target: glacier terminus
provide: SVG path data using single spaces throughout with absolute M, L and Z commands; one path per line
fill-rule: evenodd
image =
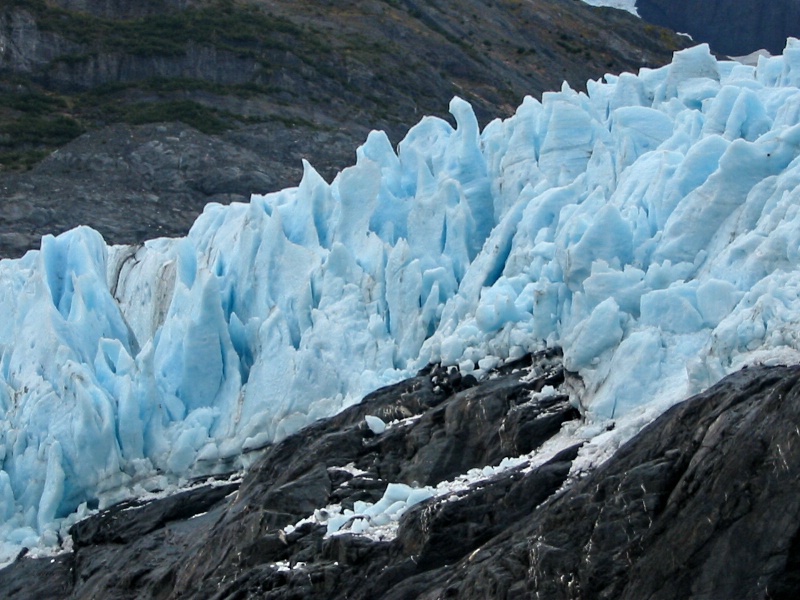
M 524 100 L 514 116 L 480 127 L 470 105 L 456 97 L 450 104 L 456 127 L 438 118 L 424 117 L 395 149 L 384 134 L 375 130 L 358 150 L 356 163 L 328 183 L 307 163 L 299 186 L 229 206 L 209 205 L 184 239 L 155 239 L 140 246 L 110 246 L 87 226 L 42 240 L 41 249 L 0 264 L 0 561 L 11 561 L 21 548 L 46 550 L 65 542 L 68 527 L 89 511 L 196 477 L 245 469 L 254 451 L 359 401 L 367 392 L 407 377 L 435 362 L 481 378 L 498 364 L 544 348 L 562 347 L 564 366 L 575 375 L 571 401 L 583 414 L 584 464 L 596 462 L 666 408 L 747 364 L 797 362 L 800 357 L 800 42 L 790 39 L 782 56 L 761 57 L 756 67 L 715 59 L 705 44 L 676 53 L 671 65 L 588 82 L 586 94 L 568 88 Z

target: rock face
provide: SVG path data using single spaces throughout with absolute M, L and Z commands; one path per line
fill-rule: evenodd
M 800 367 L 751 368 L 732 375 L 704 393 L 674 407 L 619 450 L 608 462 L 581 478 L 567 478 L 580 446 L 565 447 L 534 467 L 524 461 L 466 488 L 419 503 L 402 516 L 394 538 L 381 540 L 346 532 L 327 537 L 320 512 L 333 503 L 353 507 L 357 501 L 377 501 L 391 481 L 423 486 L 449 480 L 461 473 L 539 448 L 569 421 L 581 418 L 564 395 L 530 397 L 532 392 L 568 379 L 555 352 L 505 366 L 488 381 L 458 380 L 438 368 L 370 395 L 362 403 L 267 448 L 242 481 L 199 487 L 167 499 L 114 507 L 77 524 L 73 529 L 74 552 L 51 559 L 21 558 L 0 573 L 0 594 L 16 598 L 553 598 L 755 598 L 790 599 L 800 591 L 800 488 L 795 474 L 800 465 Z M 365 423 L 366 414 L 397 423 L 376 436 Z M 289 527 L 314 513 L 318 518 Z
M 0 215 L 0 254 L 18 254 L 27 249 L 37 247 L 42 233 L 65 231 L 81 223 L 89 223 L 109 240 L 125 242 L 183 235 L 207 203 L 247 202 L 252 193 L 274 189 L 288 181 L 299 180 L 306 144 L 316 143 L 317 169 L 328 178 L 345 155 L 353 151 L 353 140 L 348 133 L 328 130 L 308 131 L 303 139 L 283 123 L 251 127 L 246 133 L 232 132 L 220 135 L 207 135 L 178 122 L 137 126 L 115 124 L 85 135 L 48 156 L 34 171 L 0 178 L 3 211 Z
M 565 79 L 578 88 L 602 74 L 664 64 L 687 42 L 665 30 L 654 36 L 637 18 L 623 12 L 556 0 L 516 3 L 468 0 L 419 3 L 408 0 L 347 2 L 190 0 L 60 0 L 56 2 L 9 2 L 0 7 L 0 205 L 0 257 L 17 256 L 39 245 L 40 236 L 84 224 L 96 227 L 110 243 L 137 243 L 152 237 L 184 235 L 206 202 L 237 200 L 299 184 L 304 157 L 328 180 L 355 160 L 355 149 L 372 129 L 384 129 L 395 144 L 424 114 L 449 118 L 446 107 L 453 96 L 460 95 L 471 103 L 482 123 L 512 114 L 525 96 L 559 88 Z M 197 184 L 194 168 L 212 164 L 225 171 L 214 185 Z M 137 157 L 147 154 L 147 173 Z M 193 154 L 202 160 L 187 163 Z
M 776 0 L 769 2 L 751 0 L 637 0 L 636 6 L 638 14 L 646 21 L 681 32 L 690 34 L 696 42 L 707 42 L 714 51 L 733 56 L 743 56 L 763 48 L 774 54 L 781 54 L 786 44 L 786 37 L 800 37 L 800 4 L 795 0 Z
M 25 10 L 5 10 L 0 16 L 0 69 L 20 73 L 29 73 L 43 66 L 60 57 L 80 50 L 79 44 L 70 41 L 52 31 L 40 31 L 34 15 Z
M 119 19 L 127 19 L 140 18 L 162 12 L 166 9 L 183 10 L 193 5 L 205 3 L 203 1 L 191 0 L 140 0 L 136 2 L 129 2 L 125 0 L 54 0 L 54 4 L 66 10 L 86 13 L 106 18 Z
M 458 598 L 479 598 L 481 589 L 499 597 L 515 597 L 515 590 L 537 593 L 540 598 L 794 598 L 798 591 L 798 540 L 800 533 L 798 486 L 792 475 L 800 460 L 797 418 L 800 407 L 800 368 L 747 369 L 731 376 L 707 392 L 675 407 L 652 424 L 601 468 L 535 510 L 524 525 L 482 547 L 470 560 L 460 563 L 461 577 L 443 574 L 440 590 L 455 586 Z

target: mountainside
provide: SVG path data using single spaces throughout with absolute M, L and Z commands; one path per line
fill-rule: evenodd
M 618 11 L 594 9 L 579 2 L 450 1 L 282 2 L 207 0 L 128 2 L 77 0 L 13 0 L 0 6 L 0 160 L 6 169 L 0 173 L 0 256 L 16 256 L 39 245 L 39 237 L 83 224 L 93 225 L 112 243 L 135 243 L 159 235 L 183 235 L 207 202 L 246 201 L 251 193 L 265 193 L 299 183 L 305 157 L 328 179 L 354 160 L 353 150 L 372 129 L 383 129 L 395 144 L 411 125 L 427 114 L 446 116 L 449 100 L 456 94 L 470 101 L 481 122 L 510 115 L 526 94 L 537 96 L 567 80 L 577 87 L 602 74 L 664 64 L 686 41 Z M 84 131 L 91 133 L 64 147 Z
M 241 481 L 219 481 L 164 499 L 121 504 L 79 523 L 71 530 L 75 551 L 53 558 L 21 559 L 0 572 L 0 589 L 6 597 L 36 600 L 43 598 L 140 598 L 399 599 L 403 598 L 676 599 L 764 598 L 790 600 L 800 591 L 800 485 L 795 475 L 800 465 L 800 369 L 755 367 L 732 375 L 706 392 L 674 407 L 621 449 L 605 465 L 583 476 L 571 468 L 580 448 L 557 438 L 580 416 L 565 395 L 531 396 L 565 379 L 557 352 L 548 352 L 508 365 L 483 384 L 461 380 L 443 386 L 448 374 L 436 369 L 375 393 L 331 420 L 323 420 L 269 449 Z M 365 421 L 376 416 L 395 423 L 376 434 Z M 384 525 L 361 534 L 364 524 L 384 518 Z M 436 486 L 435 495 L 419 486 Z
M 731 56 L 743 56 L 764 48 L 774 55 L 783 52 L 787 37 L 800 37 L 800 2 L 796 0 L 772 0 L 767 2 L 756 0 L 636 0 L 636 11 L 645 20 L 692 36 L 695 41 L 709 43 L 714 51 Z

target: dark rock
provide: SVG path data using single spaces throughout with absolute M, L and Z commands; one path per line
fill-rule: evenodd
M 687 33 L 698 43 L 707 41 L 714 51 L 732 56 L 743 56 L 763 48 L 774 54 L 782 54 L 788 36 L 800 37 L 800 4 L 793 0 L 776 0 L 769 2 L 754 0 L 637 0 L 636 6 L 638 14 L 646 21 L 680 32 Z
M 159 501 L 133 501 L 121 503 L 103 511 L 92 518 L 80 521 L 69 530 L 76 547 L 110 543 L 123 544 L 141 537 L 151 532 L 162 528 L 169 522 L 188 519 L 206 512 L 239 488 L 239 483 L 229 483 L 203 486 L 169 496 Z
M 579 446 L 575 446 L 561 453 L 540 467 L 528 472 L 521 466 L 472 487 L 472 489 L 426 503 L 405 514 L 398 533 L 398 539 L 405 553 L 414 557 L 423 570 L 427 570 L 454 563 L 468 553 L 518 522 L 554 493 L 564 483 Z
M 668 411 L 621 450 L 608 463 L 561 494 L 536 508 L 513 534 L 490 541 L 468 565 L 463 561 L 435 583 L 453 589 L 459 598 L 498 597 L 509 598 L 521 593 L 543 598 L 765 598 L 798 593 L 797 534 L 800 523 L 800 485 L 792 474 L 800 465 L 797 424 L 800 417 L 800 368 L 751 369 L 736 373 L 707 392 Z
M 30 11 L 20 8 L 0 12 L 0 19 L 0 72 L 6 70 L 17 73 L 30 73 L 48 64 L 57 58 L 80 50 L 80 45 L 70 41 L 52 31 L 40 31 L 35 16 Z
M 12 567 L 0 570 L 0 592 L 4 598 L 19 599 L 70 598 L 74 585 L 74 554 L 63 554 L 52 558 L 16 560 Z
M 182 10 L 193 4 L 192 0 L 140 0 L 136 2 L 131 2 L 127 0 L 54 0 L 53 3 L 66 10 L 75 11 L 112 19 L 129 19 L 140 18 L 150 15 L 162 13 L 166 10 Z
M 331 493 L 331 483 L 327 469 L 323 463 L 318 463 L 309 471 L 277 487 L 273 486 L 260 500 L 264 509 L 278 511 L 287 514 L 307 515 L 326 503 Z

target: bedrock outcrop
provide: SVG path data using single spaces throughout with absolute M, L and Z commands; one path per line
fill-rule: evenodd
M 800 585 L 800 484 L 795 475 L 800 464 L 800 367 L 758 367 L 739 371 L 705 392 L 673 407 L 618 451 L 609 461 L 582 477 L 568 476 L 580 445 L 566 447 L 538 466 L 522 463 L 466 488 L 419 503 L 403 515 L 394 537 L 381 539 L 344 532 L 329 537 L 323 524 L 308 522 L 286 527 L 333 503 L 352 507 L 356 501 L 377 501 L 390 481 L 422 486 L 448 480 L 466 471 L 532 451 L 556 434 L 567 422 L 581 418 L 566 396 L 530 394 L 570 379 L 556 353 L 544 353 L 506 366 L 481 384 L 436 368 L 370 395 L 363 402 L 265 449 L 241 482 L 216 482 L 156 501 L 127 503 L 107 510 L 77 524 L 71 531 L 75 550 L 52 559 L 21 558 L 0 573 L 0 594 L 16 598 L 597 598 L 768 598 L 795 599 Z M 377 435 L 364 423 L 368 414 L 396 424 Z

